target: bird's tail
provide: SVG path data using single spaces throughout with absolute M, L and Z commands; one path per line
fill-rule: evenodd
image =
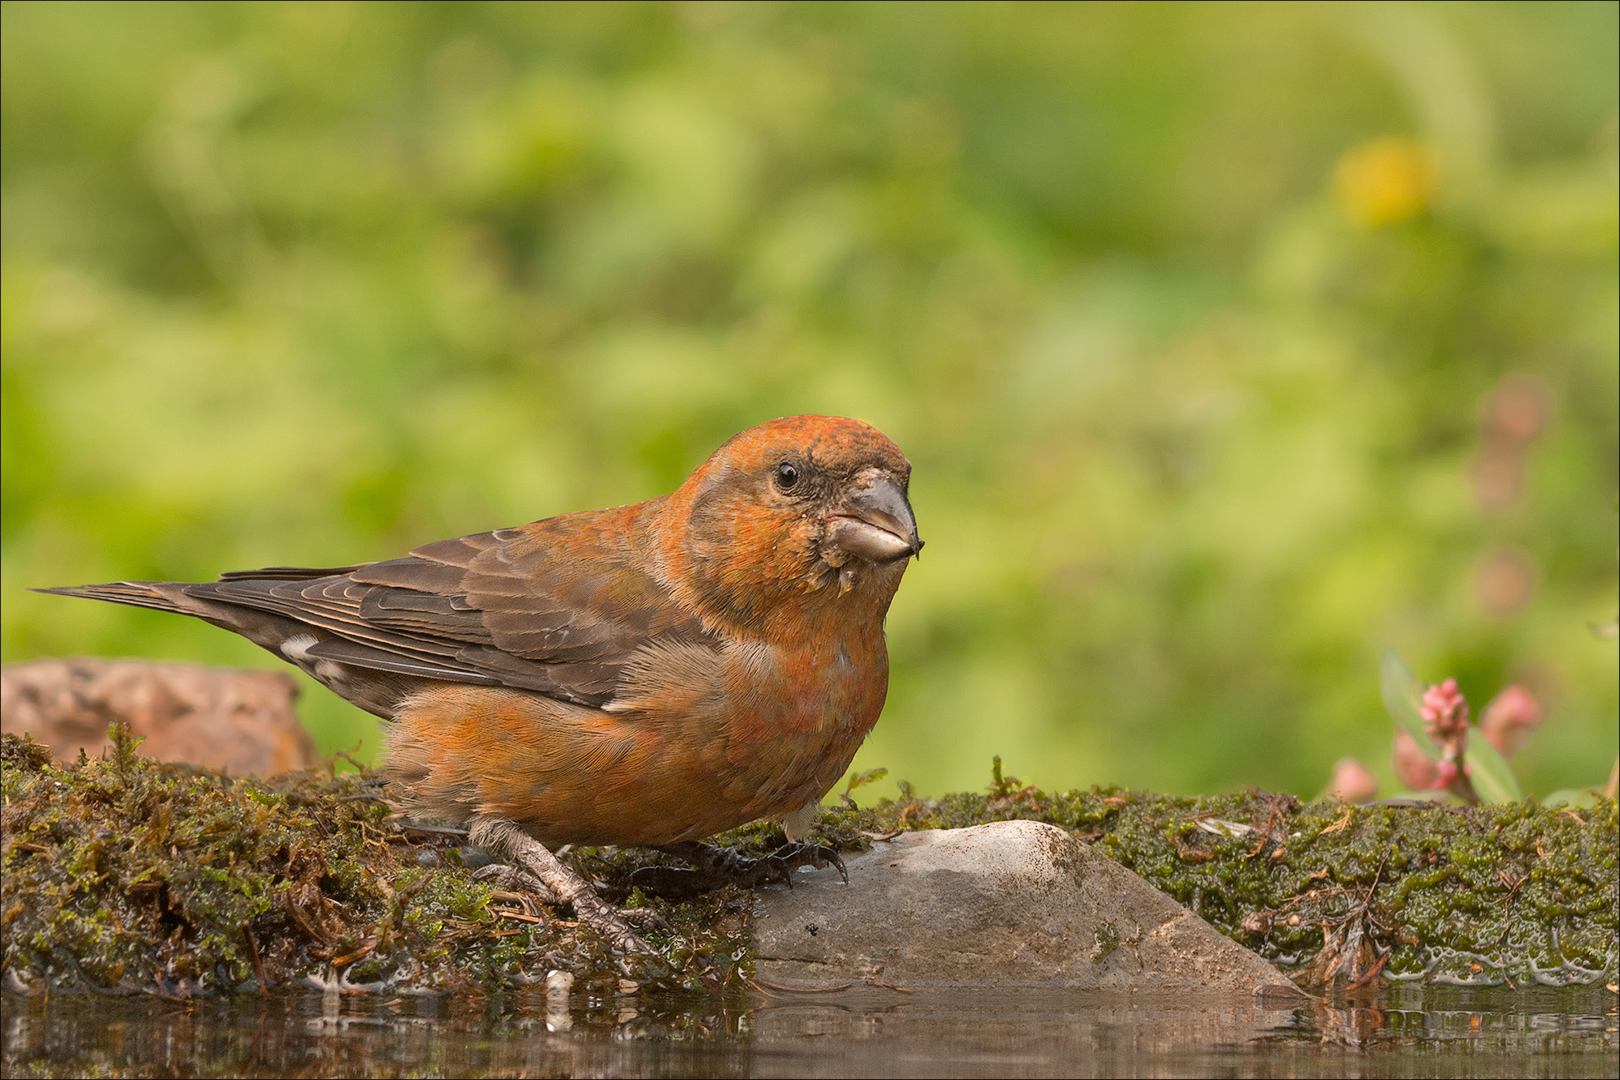
M 182 586 L 178 583 L 125 581 L 74 587 L 45 588 L 30 590 L 40 593 L 95 599 L 174 613 L 195 614 L 192 610 L 178 602 L 179 590 Z M 175 596 L 168 595 L 168 589 L 174 590 Z

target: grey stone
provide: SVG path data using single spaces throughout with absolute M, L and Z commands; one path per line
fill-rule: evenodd
M 907 986 L 985 986 L 1120 990 L 1187 990 L 1297 993 L 1292 984 L 1265 960 L 1229 939 L 1138 876 L 1053 826 L 1012 820 L 965 829 L 904 833 L 848 861 L 848 887 L 833 869 L 799 874 L 792 890 L 778 887 L 765 893 L 754 927 L 758 977 L 780 986 L 809 987 L 877 979 Z

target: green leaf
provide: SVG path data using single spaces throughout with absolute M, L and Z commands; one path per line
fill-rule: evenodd
M 1588 808 L 1596 805 L 1597 797 L 1591 789 L 1559 789 L 1546 796 L 1542 801 L 1542 806 L 1553 807 L 1564 805 L 1579 808 Z
M 1479 732 L 1477 728 L 1473 728 L 1466 746 L 1465 757 L 1469 778 L 1476 792 L 1483 801 L 1497 803 L 1522 801 L 1524 796 L 1507 761 Z
M 1381 663 L 1380 678 L 1382 699 L 1386 709 L 1399 728 L 1411 736 L 1425 755 L 1432 761 L 1440 761 L 1442 753 L 1427 734 L 1419 711 L 1424 688 L 1392 647 L 1387 648 Z

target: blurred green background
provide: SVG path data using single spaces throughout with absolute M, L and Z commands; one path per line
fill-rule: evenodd
M 774 415 L 820 411 L 868 419 L 906 450 L 927 557 L 910 569 L 889 619 L 893 680 L 886 714 L 856 760 L 935 793 L 983 786 L 995 753 L 1021 778 L 1056 787 L 1104 782 L 1190 793 L 1248 784 L 1315 795 L 1340 755 L 1357 755 L 1392 783 L 1377 660 L 1393 644 L 1426 680 L 1454 674 L 1477 708 L 1509 680 L 1529 685 L 1548 710 L 1542 730 L 1516 762 L 1529 790 L 1602 783 L 1616 752 L 1617 647 L 1589 627 L 1615 619 L 1617 451 L 1617 4 L 5 4 L 3 10 L 3 658 L 112 654 L 279 667 L 252 645 L 192 620 L 33 594 L 26 588 L 129 578 L 208 580 L 227 568 L 371 561 L 444 537 L 667 493 L 727 435 Z M 372 719 L 308 682 L 301 708 L 323 749 L 378 744 Z

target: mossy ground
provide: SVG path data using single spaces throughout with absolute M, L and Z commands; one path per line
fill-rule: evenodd
M 375 774 L 326 771 L 246 780 L 152 761 L 121 735 L 107 756 L 56 767 L 39 745 L 7 734 L 0 749 L 4 799 L 4 907 L 0 914 L 0 962 L 7 987 L 154 992 L 178 996 L 302 985 L 354 991 L 412 989 L 495 995 L 561 968 L 610 995 L 630 982 L 715 991 L 740 985 L 749 973 L 750 894 L 727 888 L 682 904 L 632 893 L 623 885 L 631 870 L 668 857 L 646 851 L 575 849 L 569 859 L 622 903 L 655 905 L 674 929 L 647 934 L 663 961 L 614 957 L 591 930 L 528 897 L 496 891 L 472 879 L 457 833 L 412 828 L 395 815 Z M 1261 792 L 1188 799 L 1109 789 L 1054 794 L 999 778 L 987 792 L 924 800 L 911 796 L 861 809 L 849 798 L 824 813 L 815 838 L 853 852 L 896 830 L 958 827 L 1011 819 L 1041 820 L 1078 834 L 1261 954 L 1319 983 L 1425 976 L 1466 983 L 1614 981 L 1620 901 L 1615 803 L 1574 812 L 1523 804 L 1473 808 L 1307 804 Z M 777 826 L 758 822 L 715 840 L 757 854 L 783 842 Z
M 522 895 L 500 892 L 472 879 L 456 829 L 413 829 L 392 813 L 382 781 L 372 773 L 293 772 L 266 780 L 235 778 L 143 758 L 115 726 L 115 745 L 106 757 L 58 768 L 39 744 L 5 734 L 0 750 L 5 898 L 0 917 L 0 961 L 7 987 L 153 992 L 177 996 L 301 985 L 345 991 L 401 988 L 481 993 L 540 982 L 551 968 L 576 972 L 583 992 L 602 982 L 611 993 L 622 979 L 715 990 L 745 975 L 747 895 L 726 889 L 680 905 L 652 899 L 673 929 L 647 935 L 668 962 L 616 957 L 591 930 Z

